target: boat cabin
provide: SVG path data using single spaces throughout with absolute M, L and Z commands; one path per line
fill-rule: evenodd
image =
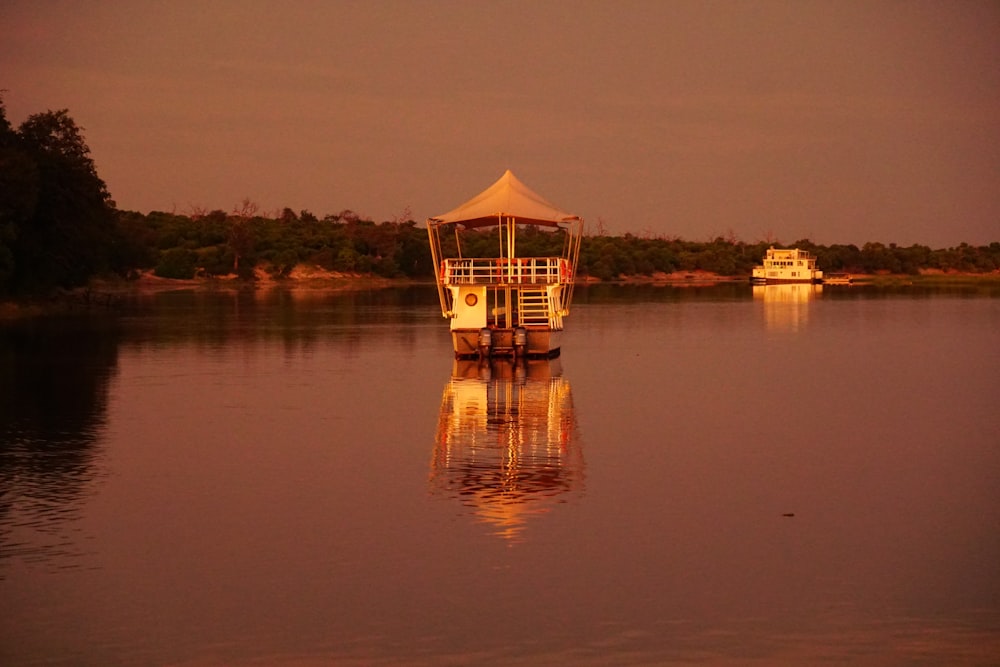
M 786 249 L 777 249 L 771 246 L 766 252 L 763 263 L 754 267 L 752 273 L 751 282 L 755 284 L 808 283 L 821 283 L 823 279 L 823 272 L 816 267 L 816 256 L 807 251 L 796 248 Z

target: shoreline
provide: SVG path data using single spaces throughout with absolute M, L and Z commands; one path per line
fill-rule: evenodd
M 1000 270 L 982 273 L 933 270 L 922 270 L 917 274 L 876 273 L 848 273 L 853 283 L 836 286 L 864 285 L 887 286 L 920 285 L 940 285 L 1000 283 Z M 748 283 L 751 276 L 727 276 L 699 270 L 690 272 L 657 273 L 650 275 L 623 276 L 616 280 L 606 281 L 595 278 L 583 278 L 577 283 L 582 285 L 599 284 L 646 284 L 684 286 L 702 286 L 726 283 Z
M 69 290 L 60 290 L 51 295 L 0 300 L 0 321 L 28 317 L 80 307 L 112 307 L 125 295 L 146 295 L 179 290 L 227 291 L 284 289 L 306 292 L 310 291 L 321 292 L 378 289 L 411 285 L 434 285 L 434 279 L 386 278 L 370 274 L 344 273 L 299 266 L 288 277 L 276 278 L 259 268 L 253 280 L 240 279 L 233 275 L 174 279 L 155 276 L 151 271 L 144 271 L 135 279 L 94 279 L 88 286 Z M 852 284 L 834 286 L 840 288 L 863 285 L 880 287 L 919 286 L 980 285 L 1000 284 L 1000 271 L 980 273 L 932 270 L 924 270 L 917 274 L 851 274 Z M 615 280 L 604 280 L 588 276 L 580 277 L 576 284 L 583 287 L 598 285 L 649 285 L 683 287 L 705 287 L 720 284 L 749 283 L 749 276 L 728 276 L 697 270 L 645 275 L 622 276 Z
M 434 279 L 387 278 L 370 274 L 345 273 L 314 269 L 297 268 L 288 277 L 276 278 L 258 269 L 253 280 L 240 279 L 233 275 L 177 279 L 162 278 L 145 272 L 136 280 L 93 281 L 91 286 L 72 291 L 79 292 L 126 294 L 146 294 L 166 291 L 190 289 L 211 290 L 257 290 L 280 289 L 328 291 L 377 289 L 410 285 L 434 285 Z M 1000 270 L 987 273 L 951 272 L 932 270 L 915 275 L 886 273 L 866 274 L 850 274 L 853 283 L 836 286 L 866 285 L 883 286 L 979 284 L 1000 283 Z M 646 275 L 622 276 L 614 280 L 605 280 L 588 276 L 580 277 L 575 284 L 583 287 L 602 284 L 688 286 L 709 286 L 718 284 L 749 283 L 750 276 L 727 276 L 705 271 L 698 270 Z

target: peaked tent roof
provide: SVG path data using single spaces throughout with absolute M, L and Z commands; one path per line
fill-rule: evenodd
M 475 227 L 498 224 L 500 217 L 513 217 L 520 223 L 555 226 L 560 224 L 580 220 L 579 216 L 562 211 L 526 186 L 508 169 L 496 182 L 479 194 L 451 211 L 428 219 L 428 223 L 440 224 L 461 223 L 467 227 Z

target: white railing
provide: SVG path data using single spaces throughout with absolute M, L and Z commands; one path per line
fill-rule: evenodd
M 445 284 L 551 284 L 571 282 L 572 278 L 569 261 L 560 257 L 530 257 L 513 259 L 501 258 L 450 258 L 443 261 L 440 270 L 440 279 Z

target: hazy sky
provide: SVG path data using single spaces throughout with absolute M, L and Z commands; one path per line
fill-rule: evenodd
M 586 0 L 491 2 L 450 1 L 340 2 L 2 0 L 0 9 L 0 83 L 11 122 L 17 125 L 33 112 L 66 108 L 84 131 L 100 173 L 121 209 L 188 212 L 197 208 L 230 210 L 247 196 L 266 210 L 307 209 L 320 216 L 350 208 L 379 222 L 410 212 L 417 221 L 449 210 L 494 182 L 507 169 L 559 207 L 585 217 L 592 232 L 601 218 L 606 232 L 665 235 L 700 241 L 731 233 L 744 241 L 811 239 L 822 244 L 878 241 L 937 246 L 1000 241 L 1000 3 L 995 0 L 722 2 Z

